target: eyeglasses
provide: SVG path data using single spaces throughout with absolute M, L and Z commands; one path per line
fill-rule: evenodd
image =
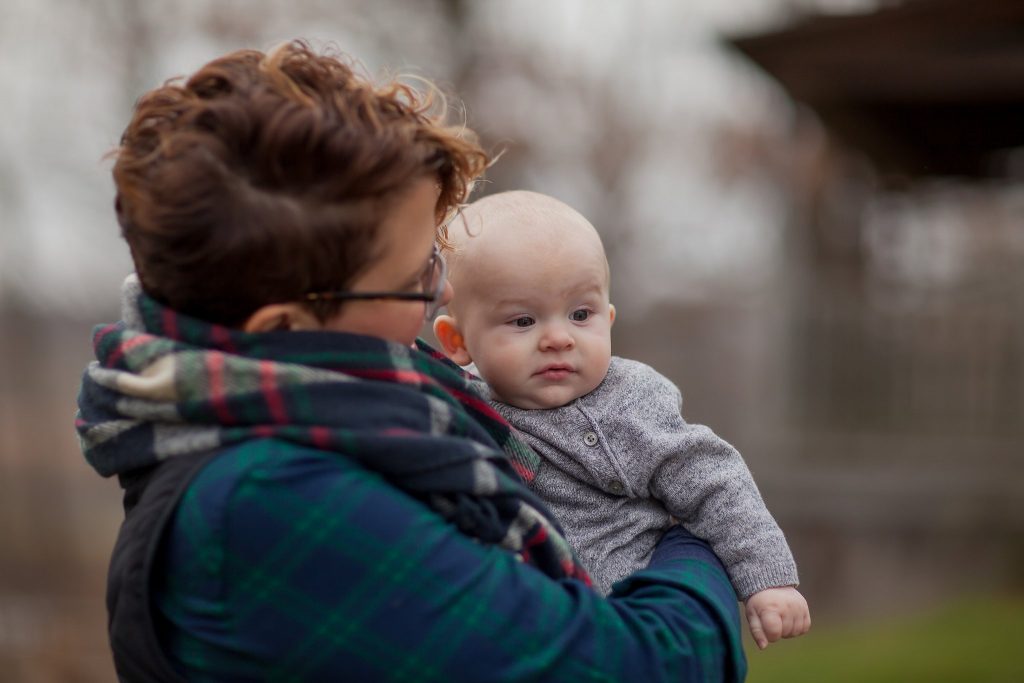
M 447 266 L 439 246 L 435 243 L 430 257 L 419 279 L 420 292 L 358 292 L 342 290 L 334 290 L 305 294 L 306 301 L 377 300 L 421 301 L 426 303 L 425 318 L 431 320 L 440 308 L 446 282 Z

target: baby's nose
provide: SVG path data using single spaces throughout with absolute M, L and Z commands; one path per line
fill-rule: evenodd
M 574 347 L 574 340 L 571 334 L 561 326 L 548 326 L 541 338 L 541 348 L 544 350 L 564 350 Z

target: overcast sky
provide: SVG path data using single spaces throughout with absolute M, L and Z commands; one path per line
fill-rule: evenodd
M 471 22 L 454 35 L 438 2 L 294 0 L 290 2 L 182 0 L 172 3 L 137 3 L 133 0 L 4 0 L 0 12 L 0 92 L 4 93 L 0 127 L 0 304 L 16 299 L 50 311 L 108 311 L 130 262 L 112 214 L 113 189 L 105 154 L 114 146 L 137 96 L 169 76 L 188 73 L 216 55 L 241 47 L 265 48 L 293 36 L 334 43 L 359 58 L 374 72 L 385 66 L 412 69 L 443 82 L 466 44 L 515 50 L 593 91 L 611 87 L 617 105 L 636 120 L 632 125 L 657 131 L 666 144 L 641 151 L 623 172 L 622 215 L 631 239 L 617 253 L 639 299 L 664 295 L 666 274 L 679 278 L 672 292 L 697 291 L 716 278 L 748 278 L 754 287 L 775 262 L 783 209 L 767 184 L 750 177 L 724 183 L 711 172 L 710 128 L 724 124 L 782 126 L 788 116 L 784 97 L 770 81 L 718 42 L 722 34 L 747 32 L 780 23 L 796 9 L 822 3 L 763 0 L 648 0 L 602 3 L 574 0 L 490 1 L 471 3 Z M 608 133 L 569 97 L 546 97 L 535 81 L 505 73 L 488 94 L 486 83 L 469 116 L 471 125 L 541 142 L 530 148 L 539 151 L 523 163 L 531 189 L 551 192 L 587 212 L 602 194 L 580 156 Z M 837 10 L 864 9 L 872 2 L 825 2 Z

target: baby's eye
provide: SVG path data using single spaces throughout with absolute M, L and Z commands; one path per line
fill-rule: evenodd
M 532 317 L 528 316 L 520 316 L 511 322 L 516 326 L 522 328 L 528 327 L 533 325 L 535 321 Z
M 579 309 L 572 312 L 570 317 L 572 321 L 579 322 L 584 322 L 590 317 L 591 313 L 588 309 Z

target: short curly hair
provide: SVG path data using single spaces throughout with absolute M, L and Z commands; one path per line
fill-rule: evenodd
M 464 202 L 489 160 L 470 129 L 446 124 L 446 107 L 432 86 L 424 93 L 395 80 L 378 85 L 358 74 L 346 56 L 316 53 L 304 41 L 292 41 L 266 53 L 250 50 L 235 52 L 210 62 L 185 81 L 175 78 L 140 98 L 115 154 L 116 212 L 145 292 L 183 314 L 237 328 L 263 304 L 300 301 L 306 292 L 343 289 L 379 257 L 377 229 L 394 200 L 419 179 L 434 177 L 439 184 L 438 221 Z M 305 303 L 322 321 L 337 311 L 340 302 Z

